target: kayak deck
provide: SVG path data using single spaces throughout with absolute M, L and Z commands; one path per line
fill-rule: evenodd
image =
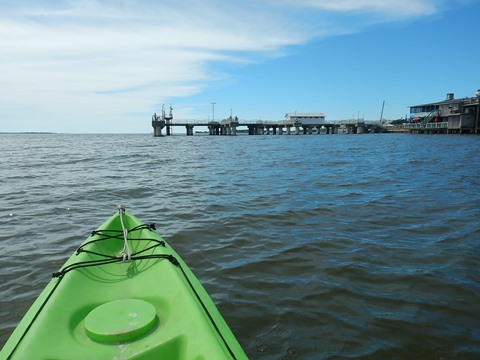
M 33 358 L 57 359 L 66 358 L 115 359 L 247 359 L 246 355 L 209 296 L 188 267 L 178 255 L 152 228 L 122 209 L 95 231 L 70 258 L 43 291 L 22 320 L 0 353 L 0 358 L 22 359 Z

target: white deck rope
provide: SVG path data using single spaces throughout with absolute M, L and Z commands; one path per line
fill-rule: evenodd
M 125 212 L 125 208 L 123 206 L 119 205 L 118 205 L 120 221 L 121 223 L 124 241 L 124 246 L 120 254 L 121 258 L 122 256 L 122 261 L 129 260 L 131 260 L 131 250 L 128 243 L 128 231 L 125 227 L 123 221 L 123 213 Z

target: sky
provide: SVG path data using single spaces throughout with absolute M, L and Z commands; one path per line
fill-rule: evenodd
M 444 100 L 447 93 L 454 93 L 456 98 L 475 96 L 480 86 L 480 57 L 479 38 L 480 0 L 145 0 L 0 0 L 0 132 L 38 131 L 68 133 L 152 133 L 151 115 L 160 113 L 163 105 L 173 107 L 174 121 L 223 119 L 232 114 L 242 120 L 282 120 L 287 112 L 318 112 L 326 114 L 326 122 L 356 118 L 379 120 L 384 101 L 383 118 L 389 120 L 405 117 L 409 112 L 409 106 Z

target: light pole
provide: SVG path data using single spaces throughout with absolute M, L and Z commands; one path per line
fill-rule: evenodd
M 213 123 L 215 121 L 214 118 L 214 110 L 216 102 L 211 102 L 212 106 L 212 119 Z

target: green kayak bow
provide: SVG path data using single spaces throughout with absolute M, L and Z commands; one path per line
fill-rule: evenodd
M 119 206 L 119 211 L 91 234 L 46 286 L 14 331 L 0 353 L 0 359 L 215 359 L 247 359 L 246 355 L 208 294 L 185 263 L 166 241 L 154 231 L 154 225 L 146 225 Z

